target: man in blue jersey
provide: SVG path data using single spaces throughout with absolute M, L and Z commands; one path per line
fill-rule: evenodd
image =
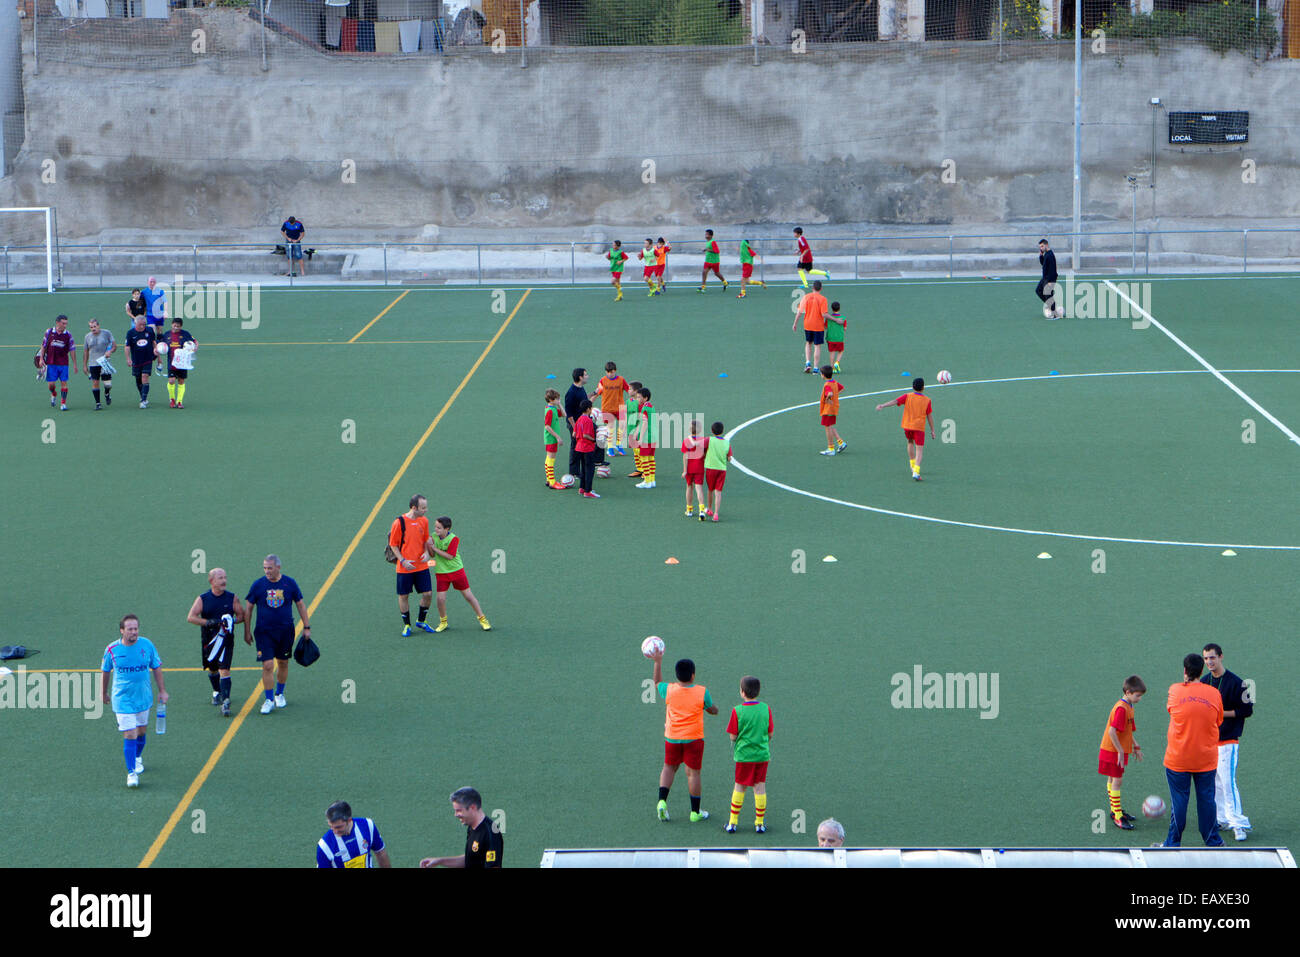
M 265 558 L 263 564 L 264 576 L 253 583 L 245 599 L 248 606 L 244 621 L 245 643 L 252 644 L 256 638 L 257 658 L 261 663 L 265 699 L 261 707 L 261 714 L 268 715 L 276 708 L 287 707 L 284 693 L 288 670 L 288 662 L 293 652 L 294 636 L 293 607 L 297 607 L 302 623 L 303 634 L 310 638 L 309 616 L 299 587 L 293 579 L 282 574 L 280 558 L 273 554 Z
M 293 216 L 289 216 L 287 220 L 282 224 L 281 231 L 282 235 L 285 239 L 286 252 L 289 268 L 289 275 L 292 276 L 294 272 L 294 263 L 298 263 L 298 272 L 300 277 L 305 277 L 305 262 L 301 241 L 306 227 Z
M 372 854 L 379 867 L 388 869 L 392 866 L 386 847 L 374 821 L 368 818 L 353 819 L 350 805 L 344 801 L 337 801 L 327 809 L 327 820 L 330 830 L 326 832 L 318 843 L 316 855 L 318 868 L 370 868 L 376 866 L 372 861 Z
M 147 322 L 154 334 L 156 341 L 163 341 L 163 325 L 166 319 L 167 304 L 166 299 L 166 290 L 158 286 L 156 278 L 151 276 L 148 280 L 146 288 L 141 291 L 146 307 Z M 161 360 L 157 363 L 157 374 L 164 374 L 165 370 Z
M 165 703 L 169 697 L 165 689 L 160 657 L 153 643 L 139 634 L 139 621 L 136 615 L 125 615 L 119 623 L 120 639 L 105 648 L 102 666 L 104 676 L 102 691 L 105 704 L 110 702 L 110 674 L 111 680 L 111 707 L 123 736 L 123 752 L 128 773 L 127 787 L 139 787 L 139 774 L 144 771 L 142 756 L 146 741 L 146 727 L 153 700 L 149 677 L 151 671 L 157 684 L 160 703 Z
M 125 340 L 130 360 L 132 372 L 140 399 L 140 409 L 148 408 L 149 384 L 150 373 L 154 362 L 157 339 L 153 330 L 147 326 L 147 316 L 139 315 L 134 318 L 132 328 L 127 332 Z

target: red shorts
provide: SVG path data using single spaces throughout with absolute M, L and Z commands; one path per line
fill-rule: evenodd
M 836 415 L 821 415 L 821 424 L 824 426 L 834 426 L 836 423 Z
M 687 470 L 685 481 L 687 485 L 705 485 L 705 471 L 691 471 Z
M 925 443 L 925 434 L 924 430 L 912 430 L 904 429 L 905 435 L 908 441 L 914 443 L 919 447 L 923 447 Z
M 621 283 L 622 275 L 622 271 L 611 273 L 611 282 L 615 284 Z
M 742 787 L 765 783 L 769 761 L 761 762 L 737 762 L 735 769 L 735 785 Z
M 706 274 L 710 271 L 714 272 L 721 279 L 720 264 L 716 263 L 705 263 L 703 269 L 704 273 Z
M 838 352 L 842 352 L 844 349 L 844 345 L 843 341 L 835 342 L 828 341 L 826 344 L 829 352 L 833 353 Z
M 750 278 L 753 271 L 753 263 L 744 263 L 742 266 L 742 278 Z
M 1124 768 L 1116 761 L 1117 753 L 1105 750 L 1101 750 L 1099 754 L 1098 769 L 1098 773 L 1110 777 L 1119 778 L 1123 776 Z
M 558 451 L 558 444 L 549 444 L 545 446 L 545 451 L 548 453 L 554 453 Z
M 641 446 L 637 446 L 636 449 L 638 453 L 641 457 L 654 457 L 655 453 L 656 447 Z
M 707 486 L 710 491 L 718 491 L 724 488 L 727 473 L 725 469 L 715 469 L 705 468 L 705 481 Z
M 653 269 L 653 275 L 661 278 L 664 276 L 665 268 L 665 264 L 657 264 Z
M 435 573 L 436 581 L 436 589 L 438 593 L 443 593 L 453 586 L 458 590 L 468 590 L 469 586 L 464 569 L 449 573 Z
M 652 278 L 655 274 L 656 266 L 644 266 L 643 269 L 643 278 Z
M 669 766 L 675 766 L 685 763 L 688 769 L 695 770 L 701 770 L 704 745 L 703 738 L 684 743 L 664 742 L 664 763 Z

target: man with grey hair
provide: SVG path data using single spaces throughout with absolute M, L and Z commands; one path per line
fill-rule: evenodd
M 845 840 L 845 831 L 842 824 L 833 818 L 829 818 L 819 824 L 817 831 L 818 847 L 842 847 Z
M 220 567 L 208 571 L 209 590 L 196 597 L 187 617 L 188 623 L 201 627 L 201 666 L 207 671 L 212 689 L 212 705 L 220 705 L 222 716 L 230 717 L 231 674 L 235 623 L 245 621 L 245 611 L 237 596 L 227 589 L 227 573 Z
M 450 795 L 454 816 L 468 828 L 464 855 L 421 859 L 420 868 L 442 867 L 478 869 L 502 867 L 503 837 L 495 821 L 489 819 L 482 809 L 482 797 L 474 787 L 461 787 Z
M 262 667 L 262 677 L 265 699 L 261 707 L 261 714 L 268 715 L 276 708 L 284 708 L 287 704 L 284 693 L 295 634 L 292 608 L 297 607 L 302 624 L 302 633 L 310 638 L 311 627 L 302 592 L 295 581 L 282 573 L 279 557 L 271 553 L 263 560 L 264 575 L 252 584 L 245 599 L 248 606 L 244 624 L 244 641 L 251 645 L 256 639 L 257 657 Z M 273 681 L 273 667 L 276 671 Z
M 116 342 L 111 332 L 101 328 L 97 319 L 91 318 L 88 323 L 89 332 L 84 338 L 86 371 L 90 379 L 95 403 L 95 410 L 101 410 L 101 385 L 102 383 L 104 403 L 111 405 L 111 395 L 113 368 L 109 362 L 109 357 L 116 349 Z
M 371 858 L 382 868 L 390 868 L 392 864 L 385 844 L 373 819 L 365 818 L 353 818 L 350 806 L 347 801 L 336 801 L 327 809 L 326 816 L 329 829 L 317 843 L 317 868 L 370 868 L 375 866 Z

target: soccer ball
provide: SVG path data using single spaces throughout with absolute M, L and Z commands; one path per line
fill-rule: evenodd
M 161 357 L 166 355 L 169 348 L 167 344 L 163 342 L 159 342 L 156 347 L 156 354 Z
M 940 370 L 937 375 L 937 381 L 941 384 L 947 384 L 951 383 L 952 379 L 951 373 L 947 370 Z
M 1165 811 L 1165 803 L 1161 797 L 1153 795 L 1146 798 L 1142 806 L 1142 810 L 1145 817 L 1152 819 L 1162 817 Z
M 662 654 L 665 648 L 665 643 L 662 638 L 655 636 L 648 636 L 643 641 L 641 645 L 641 650 L 643 655 L 648 658 L 652 658 L 657 654 Z
M 577 479 L 572 474 L 566 473 L 560 477 L 559 482 L 562 485 L 566 487 L 570 487 L 574 485 Z
M 607 464 L 603 464 L 596 467 L 595 472 L 596 476 L 602 478 L 608 478 L 611 474 L 611 467 Z

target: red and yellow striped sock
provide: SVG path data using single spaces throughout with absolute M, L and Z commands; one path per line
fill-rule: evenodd
M 548 454 L 545 461 L 545 465 L 546 481 L 548 485 L 555 485 L 554 470 L 554 456 Z
M 739 821 L 739 816 L 743 807 L 744 797 L 744 788 L 733 790 L 731 801 L 729 823 L 735 826 Z
M 761 794 L 755 793 L 755 822 L 756 826 L 763 825 L 767 802 L 765 793 Z
M 640 451 L 635 447 L 633 449 L 635 471 L 643 473 L 644 475 Z
M 656 460 L 654 454 L 643 456 L 643 475 L 648 482 L 652 483 L 655 481 L 656 467 Z
M 1107 789 L 1109 800 L 1110 810 L 1113 817 L 1118 818 L 1122 814 L 1121 801 L 1121 794 L 1120 789 L 1113 788 L 1107 783 Z

